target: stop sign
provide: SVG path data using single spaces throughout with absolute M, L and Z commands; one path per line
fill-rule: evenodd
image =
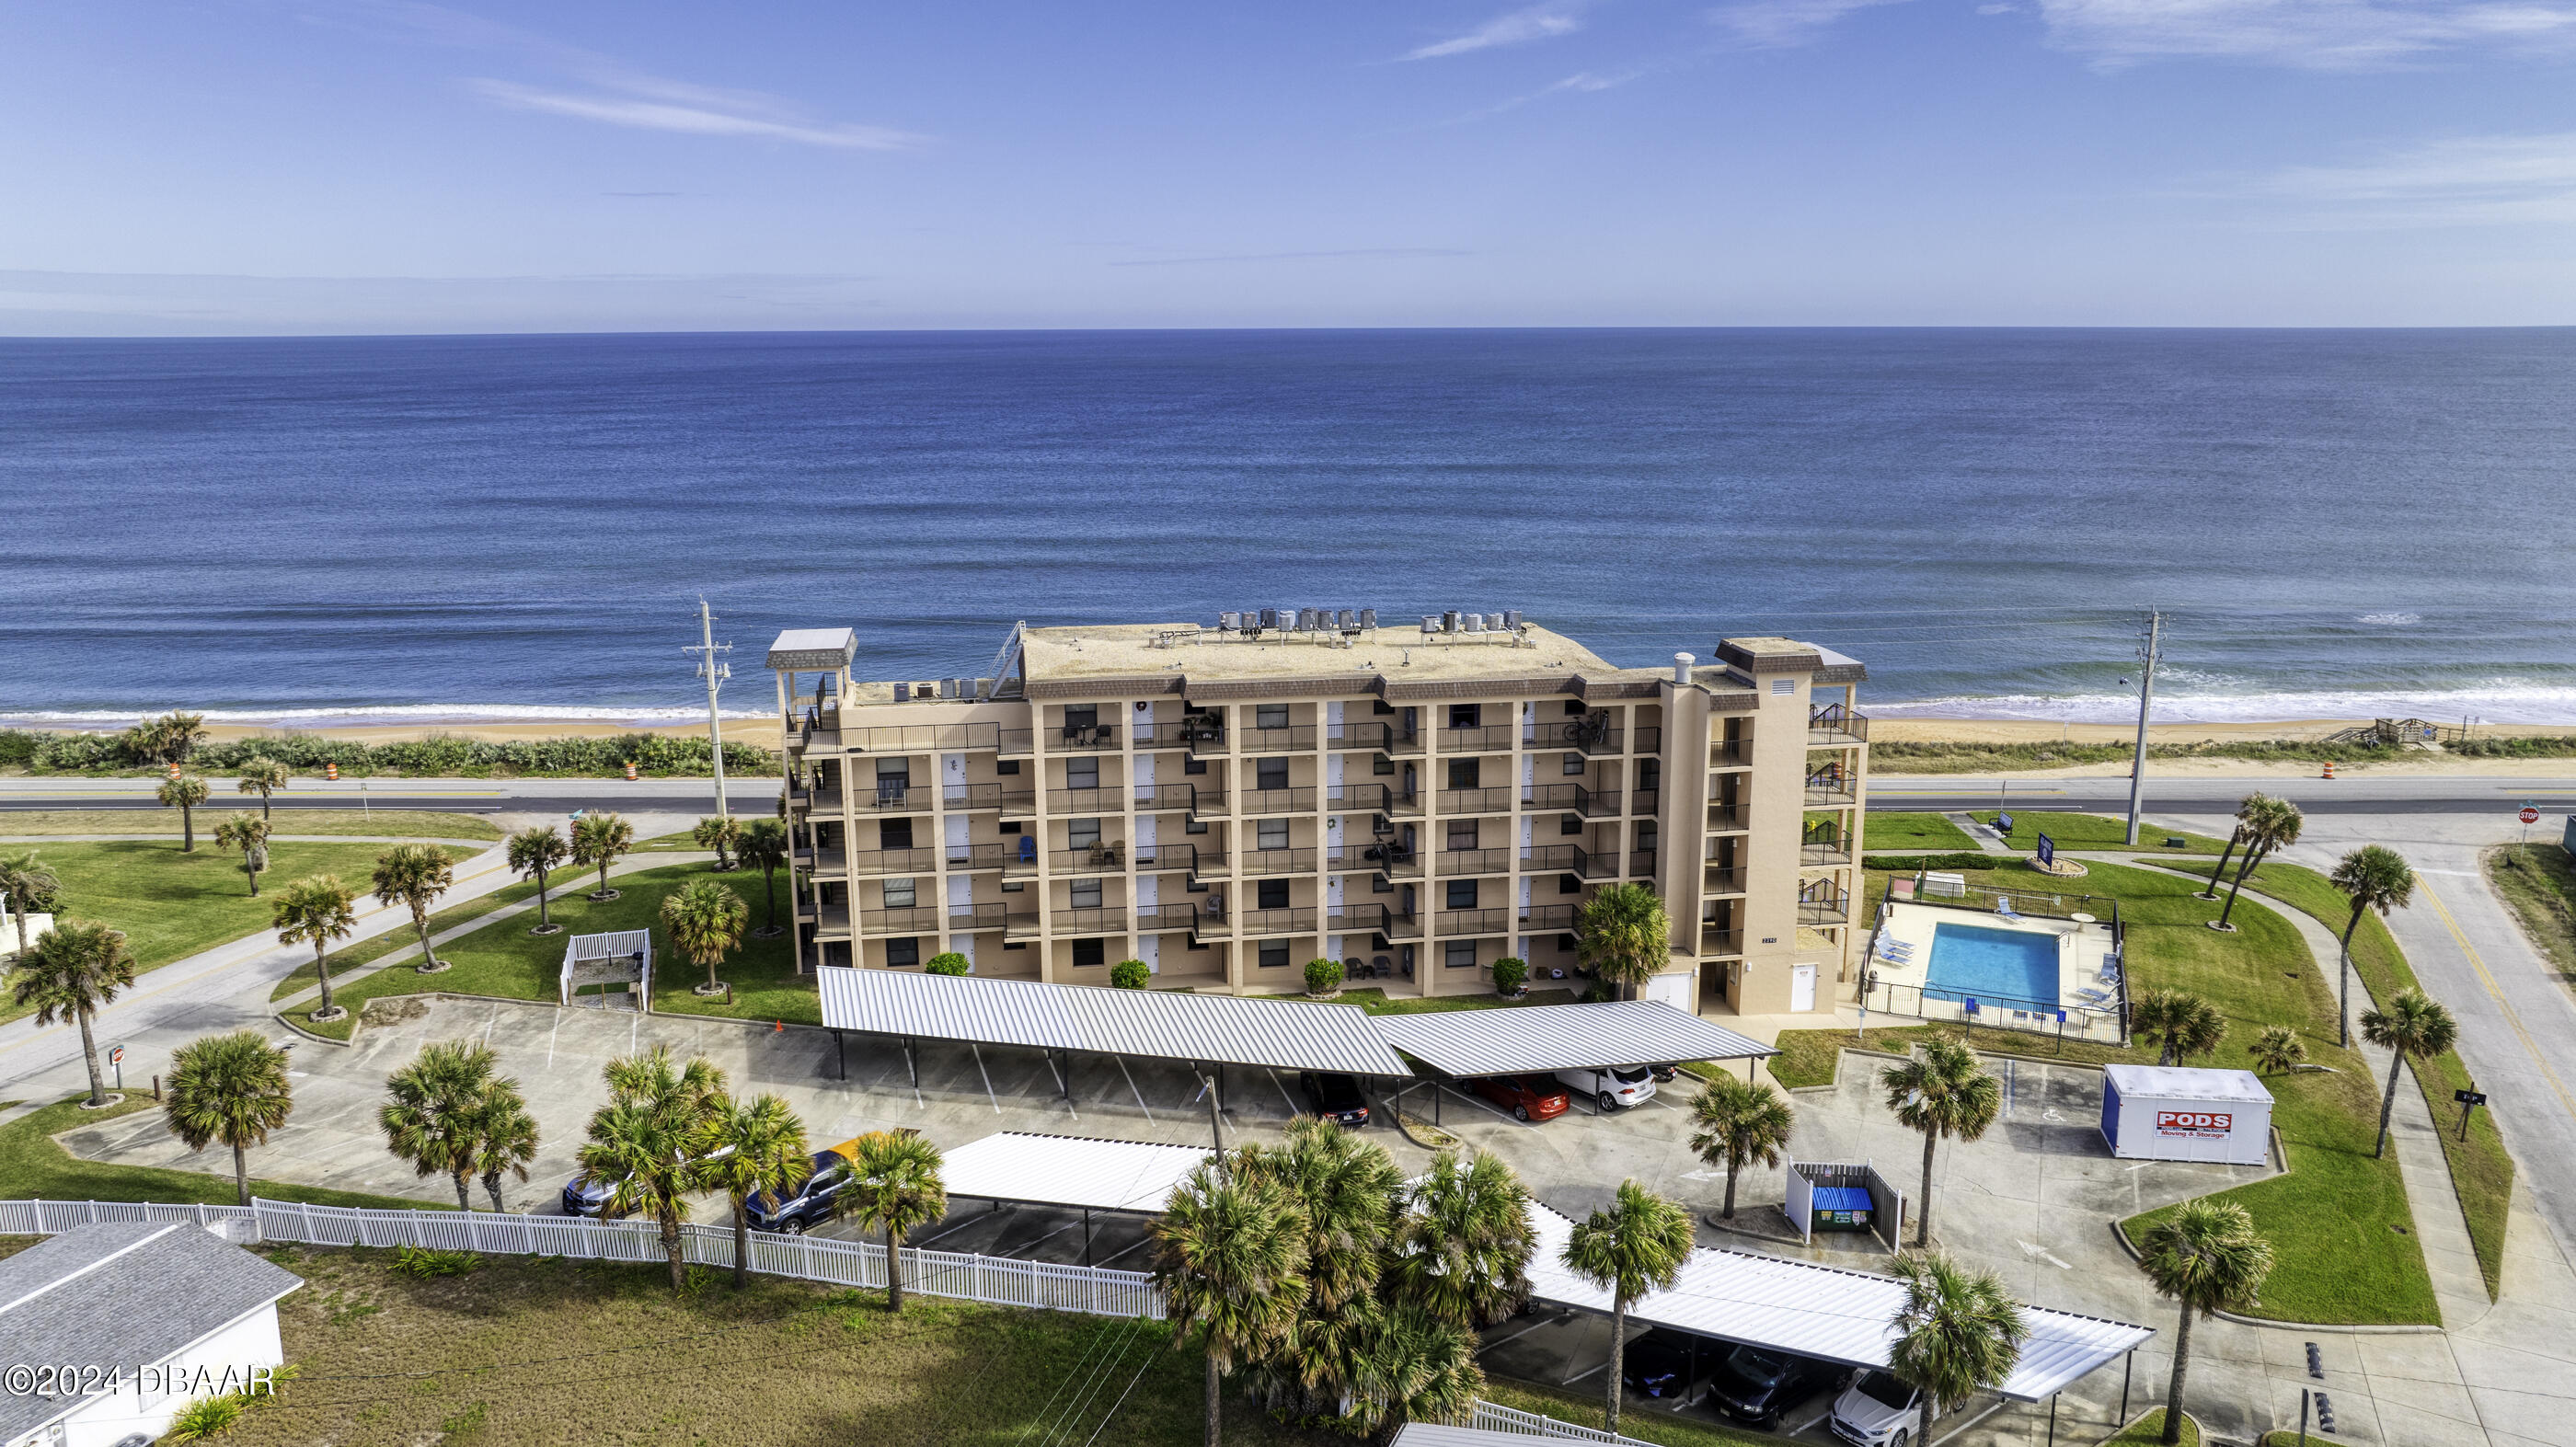
M 2536 807 L 2526 805 L 2519 812 L 2519 820 L 2526 825 L 2537 822 L 2540 817 L 2540 813 Z

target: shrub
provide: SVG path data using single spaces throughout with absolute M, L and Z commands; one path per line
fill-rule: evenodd
M 1505 956 L 1495 960 L 1490 967 L 1496 991 L 1504 995 L 1514 995 L 1520 992 L 1528 977 L 1528 969 L 1526 962 L 1516 957 Z
M 1120 961 L 1112 967 L 1110 978 L 1113 987 L 1127 989 L 1144 989 L 1148 987 L 1151 974 L 1149 967 L 1140 959 L 1131 958 Z
M 954 952 L 943 952 L 933 956 L 925 966 L 925 973 L 948 976 L 965 976 L 971 972 L 971 963 L 963 954 Z
M 374 744 L 289 733 L 202 744 L 189 755 L 192 766 L 208 772 L 232 772 L 253 757 L 269 757 L 300 773 L 320 773 L 328 763 L 351 775 L 452 775 L 617 776 L 631 760 L 644 773 L 703 777 L 711 772 L 709 744 L 702 738 L 636 734 L 623 737 L 488 741 L 446 736 Z M 0 742 L 0 767 L 23 753 L 25 766 L 38 773 L 94 772 L 151 766 L 136 741 L 121 735 L 66 733 L 13 733 Z M 776 777 L 779 762 L 766 748 L 730 741 L 724 746 L 727 774 Z
M 479 1256 L 469 1251 L 402 1246 L 397 1248 L 394 1271 L 419 1280 L 462 1275 L 477 1269 L 481 1263 Z
M 1887 854 L 1865 855 L 1862 862 L 1866 869 L 1898 871 L 1909 874 L 1919 869 L 1946 871 L 1987 870 L 2010 867 L 2021 863 L 2017 856 L 1962 852 L 1958 853 L 1921 855 L 1907 854 Z
M 175 1416 L 161 1441 L 168 1443 L 194 1443 L 208 1440 L 226 1431 L 238 1423 L 247 1409 L 247 1401 L 240 1393 L 193 1400 Z
M 32 763 L 38 749 L 44 741 L 45 735 L 29 731 L 6 729 L 0 731 L 0 767 L 26 767 Z
M 1317 957 L 1306 963 L 1304 972 L 1308 993 L 1319 995 L 1328 994 L 1338 989 L 1342 979 L 1342 967 L 1337 961 L 1326 957 Z

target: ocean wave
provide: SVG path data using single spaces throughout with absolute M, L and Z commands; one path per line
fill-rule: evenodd
M 2498 683 L 2452 689 L 2292 690 L 2235 693 L 2157 692 L 2151 715 L 2152 723 L 2249 723 L 2415 717 L 2441 722 L 2469 717 L 2486 724 L 2576 724 L 2576 687 Z M 2138 716 L 2135 693 L 2084 693 L 2061 695 L 1955 695 L 1930 699 L 1863 703 L 1863 711 L 1882 718 L 1998 719 L 2052 722 L 2128 723 Z
M 2382 626 L 2409 626 L 2423 622 L 2422 614 L 2409 612 L 2377 612 L 2359 615 L 2354 620 L 2361 623 Z
M 618 724 L 649 728 L 705 722 L 704 707 L 610 707 L 559 705 L 454 704 L 450 705 L 354 705 L 327 707 L 199 710 L 209 725 L 291 728 L 385 726 L 482 725 L 518 723 Z M 160 709 L 0 712 L 0 725 L 64 729 L 123 728 Z M 772 717 L 767 712 L 726 709 L 721 716 L 728 720 L 757 720 Z

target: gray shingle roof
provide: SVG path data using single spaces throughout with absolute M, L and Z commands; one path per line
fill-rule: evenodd
M 0 1362 L 110 1364 L 126 1370 L 165 1361 L 185 1348 L 300 1287 L 301 1278 L 192 1224 L 106 1223 L 78 1226 L 0 1262 Z M 71 1410 L 74 1400 L 0 1394 L 0 1440 L 10 1440 Z

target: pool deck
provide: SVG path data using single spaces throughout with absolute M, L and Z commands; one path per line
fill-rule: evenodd
M 2101 920 L 2071 920 L 2032 915 L 2008 916 L 1968 905 L 1891 901 L 1877 933 L 1876 953 L 1870 964 L 1880 982 L 1875 998 L 1893 1011 L 1935 1019 L 1959 1019 L 1967 1013 L 1962 1003 L 1924 995 L 1935 930 L 1940 924 L 2035 934 L 2055 939 L 2058 959 L 2058 1001 L 2065 1012 L 2064 1033 L 2072 1037 L 2118 1042 L 2119 1038 L 2117 974 L 2104 975 L 2114 948 L 2111 924 Z M 1981 1003 L 1977 1023 L 2056 1033 L 2060 1027 L 2052 1011 Z

